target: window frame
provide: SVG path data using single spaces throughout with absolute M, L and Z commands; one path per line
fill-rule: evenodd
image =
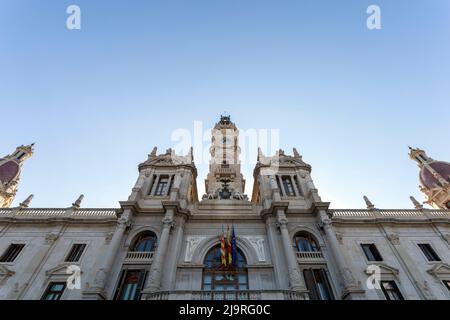
M 238 259 L 241 258 L 241 263 L 238 263 L 237 267 L 232 268 L 214 264 L 214 261 L 217 257 L 220 250 L 220 244 L 219 244 L 209 249 L 203 260 L 202 279 L 201 291 L 208 291 L 218 293 L 245 291 L 249 290 L 249 277 L 246 257 L 242 251 L 237 247 L 238 255 Z M 220 275 L 224 277 L 231 275 L 235 277 L 234 280 L 217 280 L 216 277 Z M 223 286 L 224 290 L 219 290 L 215 287 L 216 285 Z M 209 283 L 204 282 L 206 277 L 210 277 L 211 278 Z M 240 276 L 245 276 L 245 283 L 242 283 Z M 208 266 L 209 262 L 208 261 L 211 258 L 211 266 Z M 240 287 L 245 284 L 245 289 Z M 230 286 L 234 286 L 233 289 L 229 289 Z M 204 287 L 209 285 L 209 289 Z M 215 256 L 210 257 L 213 253 Z
M 113 300 L 124 301 L 134 301 L 141 300 L 142 292 L 144 290 L 145 284 L 148 278 L 149 270 L 142 268 L 123 268 L 119 274 L 119 278 L 114 295 Z M 137 284 L 135 291 L 135 295 L 134 299 L 119 299 L 123 294 L 123 290 L 126 283 L 126 278 L 128 272 L 139 272 L 139 276 Z
M 427 261 L 427 262 L 431 263 L 436 262 L 442 262 L 442 260 L 430 243 L 417 243 L 417 245 L 423 255 Z
M 443 284 L 447 289 L 450 294 L 450 279 L 447 280 L 443 279 L 445 280 L 441 280 L 441 281 Z
M 67 285 L 67 283 L 62 281 L 50 281 L 48 285 L 41 298 L 41 300 L 45 300 L 52 301 L 61 300 L 61 299 L 65 292 Z M 61 285 L 63 286 L 62 290 L 58 291 L 52 291 L 52 286 L 54 286 L 55 285 Z M 47 299 L 47 297 L 51 294 L 56 294 L 58 298 L 56 299 Z
M 300 232 L 295 233 L 293 240 L 294 244 L 294 248 L 296 252 L 321 252 L 321 247 L 319 243 L 315 237 L 309 232 L 302 231 L 298 231 Z M 299 250 L 300 248 L 299 249 L 297 238 L 302 238 L 306 239 L 308 244 L 311 249 L 313 249 L 314 245 L 313 247 L 311 244 L 315 244 L 316 250 Z
M 333 289 L 329 278 L 327 270 L 325 268 L 315 267 L 317 268 L 310 267 L 312 268 L 304 268 L 302 271 L 302 275 L 305 279 L 305 283 L 310 293 L 310 300 L 319 300 L 324 301 L 335 300 Z M 324 299 L 322 292 L 323 288 L 329 297 Z M 317 276 L 318 274 L 321 281 L 317 283 Z M 320 283 L 323 286 L 319 286 Z
M 378 248 L 374 242 L 370 242 L 372 243 L 360 243 L 360 246 L 363 252 L 365 257 L 368 262 L 381 262 L 383 261 L 383 257 L 378 249 Z M 368 246 L 370 253 L 374 258 L 374 260 L 371 259 L 367 253 L 365 249 Z M 374 253 L 371 249 L 372 247 L 375 251 L 375 255 Z
M 293 180 L 291 176 L 289 175 L 281 175 L 280 177 L 282 186 L 284 191 L 284 195 L 287 197 L 296 197 L 297 195 L 295 189 Z M 292 189 L 290 190 L 289 191 L 289 186 Z
M 80 262 L 86 250 L 87 246 L 87 244 L 85 243 L 73 243 L 71 246 L 69 251 L 64 260 L 64 262 L 73 263 L 75 263 Z M 74 256 L 78 259 L 74 260 L 69 260 L 70 256 L 76 253 L 72 252 L 74 251 L 76 246 L 82 246 L 82 248 L 77 250 L 81 250 L 82 251 L 78 253 Z
M 160 174 L 158 177 L 153 195 L 154 196 L 158 197 L 162 197 L 169 196 L 174 182 L 175 175 L 171 174 Z M 166 180 L 165 181 L 161 182 L 162 179 Z M 163 187 L 160 186 L 163 185 Z
M 158 245 L 158 237 L 155 232 L 148 230 L 147 231 L 143 231 L 136 235 L 131 243 L 129 252 L 156 252 Z M 144 240 L 148 238 L 154 238 L 152 245 L 149 251 L 140 251 L 136 250 L 138 245 Z
M 392 301 L 395 300 L 405 300 L 395 280 L 381 280 L 380 282 L 380 286 L 386 300 Z M 387 283 L 393 285 L 394 290 L 393 290 L 396 293 L 399 299 L 391 299 L 388 293 L 388 292 L 392 291 L 392 290 L 387 290 L 384 285 Z
M 25 243 L 16 243 L 12 242 L 14 243 L 10 243 L 3 253 L 0 257 L 0 264 L 12 264 L 16 262 L 20 256 L 22 252 L 23 252 L 26 245 Z M 18 246 L 19 248 L 18 252 L 16 253 L 15 254 L 13 259 L 7 259 L 7 257 L 13 254 L 9 251 L 14 249 L 11 248 L 14 246 Z

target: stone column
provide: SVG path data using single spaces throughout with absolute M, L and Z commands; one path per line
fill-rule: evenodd
M 167 186 L 167 190 L 165 192 L 164 196 L 170 196 L 171 189 L 171 185 L 174 177 L 174 175 L 169 175 L 168 183 Z
M 291 238 L 288 231 L 287 225 L 288 221 L 284 214 L 283 210 L 278 210 L 277 216 L 277 220 L 280 229 L 283 249 L 286 259 L 287 266 L 290 285 L 291 290 L 303 292 L 307 293 L 307 289 L 303 277 L 301 273 L 295 253 L 292 247 Z
M 274 267 L 274 271 L 276 284 L 276 289 L 283 289 L 285 283 L 283 275 L 283 270 L 281 265 L 281 261 L 282 255 L 279 249 L 278 239 L 277 232 L 275 228 L 275 225 L 273 221 L 273 217 L 267 215 L 265 220 L 267 233 L 268 242 L 271 254 L 270 253 L 272 263 Z
M 281 194 L 281 196 L 286 196 L 283 184 L 280 176 L 278 175 L 274 176 L 276 177 L 278 184 L 279 188 L 278 189 L 280 190 Z
M 297 184 L 294 179 L 295 175 L 290 175 L 291 182 L 293 187 L 295 191 L 295 195 L 296 197 L 300 197 L 301 195 L 300 190 L 298 188 Z
M 332 227 L 331 220 L 325 212 L 320 213 L 321 222 L 321 226 L 322 226 L 331 249 L 332 254 L 337 265 L 338 271 L 341 276 L 341 280 L 343 288 L 342 293 L 342 298 L 359 299 L 365 299 L 365 291 L 361 288 L 361 284 L 354 278 L 353 273 L 349 265 L 345 259 L 340 249 L 338 240 L 335 232 Z
M 155 194 L 157 186 L 158 186 L 160 177 L 160 174 L 156 174 L 154 178 L 153 186 L 152 187 L 149 193 L 149 195 L 153 196 Z
M 177 225 L 174 231 L 174 244 L 173 248 L 175 249 L 168 258 L 167 264 L 170 269 L 169 275 L 169 279 L 167 282 L 170 290 L 174 290 L 179 258 L 182 251 L 183 246 L 184 232 L 184 227 L 186 219 L 186 215 L 181 215 L 177 220 Z
M 97 271 L 93 285 L 82 294 L 87 297 L 90 295 L 93 295 L 97 297 L 108 298 L 104 296 L 107 282 L 117 254 L 120 249 L 120 244 L 122 243 L 123 237 L 127 228 L 129 224 L 129 217 L 130 213 L 127 209 L 122 215 L 122 217 L 118 220 L 117 225 L 112 238 L 110 242 L 108 250 L 105 257 L 101 268 Z
M 143 293 L 148 293 L 155 292 L 160 290 L 161 284 L 162 273 L 163 265 L 166 254 L 168 248 L 170 233 L 171 230 L 174 225 L 173 218 L 174 214 L 172 209 L 167 209 L 166 215 L 163 220 L 163 227 L 158 244 L 157 250 L 154 257 L 150 270 L 149 277 L 148 281 Z

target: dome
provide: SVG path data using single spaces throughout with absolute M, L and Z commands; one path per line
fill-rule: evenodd
M 7 184 L 11 182 L 17 175 L 18 174 L 20 169 L 18 164 L 14 161 L 10 160 L 0 165 L 0 180 L 3 184 Z
M 433 188 L 437 185 L 440 186 L 440 184 L 436 178 L 433 175 L 426 167 L 422 167 L 420 171 L 420 180 L 423 186 L 429 188 L 429 189 Z M 450 163 L 443 162 L 437 161 L 438 162 L 433 162 L 428 165 L 431 167 L 438 173 L 448 182 L 450 183 Z

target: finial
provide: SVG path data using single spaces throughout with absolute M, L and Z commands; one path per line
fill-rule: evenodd
M 80 208 L 81 203 L 84 197 L 84 196 L 82 193 L 78 198 L 72 205 L 73 208 Z
M 187 160 L 192 163 L 194 161 L 193 152 L 193 147 L 191 146 L 187 155 L 186 156 Z
M 293 149 L 293 153 L 295 158 L 301 158 L 300 154 L 299 153 L 295 147 Z
M 148 156 L 151 158 L 153 158 L 157 156 L 157 147 L 155 146 L 152 150 L 151 154 Z
M 375 207 L 373 203 L 369 200 L 367 196 L 364 195 L 363 198 L 366 204 L 368 210 L 373 210 Z
M 31 195 L 30 195 L 21 203 L 19 205 L 20 208 L 28 208 L 34 196 L 32 193 Z
M 410 200 L 411 200 L 415 207 L 415 209 L 420 210 L 424 209 L 423 208 L 423 205 L 418 202 L 413 196 L 410 196 Z
M 258 149 L 258 154 L 257 159 L 258 163 L 260 161 L 265 157 L 263 153 L 261 148 L 259 146 Z

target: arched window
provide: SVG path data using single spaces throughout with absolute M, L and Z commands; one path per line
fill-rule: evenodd
M 240 249 L 237 249 L 237 261 L 236 266 L 223 266 L 221 263 L 221 255 L 220 244 L 211 249 L 205 257 L 204 264 L 202 286 L 202 290 L 224 292 L 231 291 L 248 290 L 248 277 L 246 260 Z
M 304 232 L 300 232 L 295 235 L 294 240 L 294 246 L 298 252 L 319 252 L 320 248 L 317 242 L 310 233 Z
M 140 233 L 135 239 L 132 246 L 131 247 L 131 251 L 144 252 L 151 252 L 155 251 L 157 242 L 157 238 L 155 234 L 154 233 L 149 231 L 145 231 L 145 232 Z

